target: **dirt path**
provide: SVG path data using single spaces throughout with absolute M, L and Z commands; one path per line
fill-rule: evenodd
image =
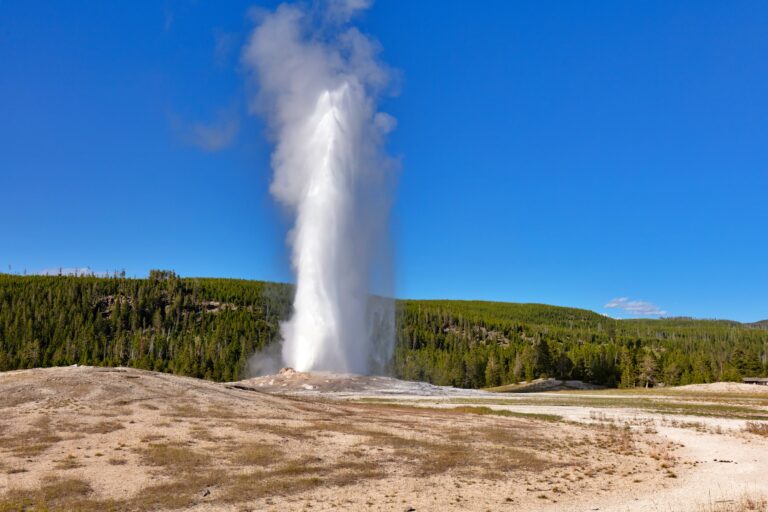
M 688 428 L 672 427 L 658 427 L 658 433 L 671 441 L 681 445 L 678 455 L 687 469 L 680 472 L 676 485 L 649 493 L 627 491 L 620 504 L 615 498 L 597 500 L 584 505 L 580 510 L 597 510 L 611 512 L 682 511 L 691 510 L 694 504 L 713 504 L 739 501 L 742 496 L 768 496 L 768 447 L 765 441 L 729 434 L 716 434 L 700 432 Z

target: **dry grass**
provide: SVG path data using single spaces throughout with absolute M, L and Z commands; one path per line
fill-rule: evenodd
M 39 487 L 27 490 L 11 490 L 0 499 L 0 512 L 22 511 L 31 510 L 39 511 L 56 510 L 75 510 L 85 512 L 91 512 L 107 510 L 108 504 L 104 502 L 99 502 L 91 499 L 92 489 L 90 485 L 83 480 L 76 478 L 63 479 L 54 477 L 44 479 Z
M 83 466 L 82 465 L 75 456 L 70 454 L 65 458 L 58 461 L 55 467 L 57 469 L 64 470 L 75 469 Z
M 185 404 L 181 405 L 175 405 L 172 409 L 163 415 L 176 418 L 202 418 L 206 417 L 206 412 L 198 405 Z
M 58 442 L 62 440 L 62 437 L 58 435 L 52 427 L 50 418 L 43 416 L 32 422 L 32 428 L 14 435 L 0 438 L 2 448 L 10 452 L 17 457 L 31 457 L 39 455 Z
M 715 501 L 703 506 L 697 507 L 697 512 L 768 512 L 768 501 L 764 496 L 757 497 L 745 495 L 737 499 L 731 500 L 725 500 Z
M 217 470 L 201 470 L 194 473 L 187 473 L 182 477 L 144 488 L 138 496 L 131 500 L 122 503 L 115 509 L 122 510 L 165 510 L 186 509 L 191 507 L 201 499 L 205 490 L 225 485 L 230 478 L 225 471 Z
M 235 427 L 240 431 L 252 433 L 265 432 L 284 439 L 309 440 L 315 439 L 316 432 L 312 425 L 299 423 L 289 424 L 285 422 L 280 423 L 252 422 L 240 421 L 235 423 Z
M 456 445 L 445 444 L 438 445 L 431 451 L 425 454 L 416 470 L 418 476 L 428 476 L 440 474 L 459 469 L 466 469 L 475 465 L 476 463 L 474 455 L 467 445 Z
M 147 465 L 172 469 L 174 473 L 192 473 L 203 467 L 207 466 L 211 459 L 209 455 L 197 451 L 188 447 L 177 444 L 152 444 L 145 448 L 139 450 L 141 463 Z
M 235 412 L 232 408 L 222 405 L 215 405 L 208 407 L 204 414 L 205 418 L 226 419 L 241 419 L 244 414 Z
M 229 456 L 230 461 L 236 464 L 244 466 L 267 466 L 275 463 L 284 457 L 284 453 L 282 449 L 277 446 L 263 443 L 252 443 L 243 445 L 236 445 L 234 450 Z
M 750 421 L 745 423 L 744 431 L 761 436 L 768 437 L 768 423 L 760 422 L 756 422 Z
M 357 484 L 361 481 L 384 478 L 386 473 L 374 464 L 362 462 L 342 461 L 330 464 L 317 457 L 307 456 L 287 462 L 269 471 L 255 471 L 250 473 L 237 475 L 222 489 L 220 498 L 225 502 L 237 502 L 271 496 L 290 496 L 318 488 L 339 487 Z
M 514 417 L 555 422 L 562 421 L 562 417 L 557 415 L 551 414 L 525 413 L 501 409 L 495 409 L 485 406 L 460 406 L 447 409 L 450 411 L 459 413 L 463 413 L 483 415 L 494 415 L 508 417 Z

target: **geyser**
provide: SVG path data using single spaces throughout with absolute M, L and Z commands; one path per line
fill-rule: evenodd
M 349 24 L 356 12 L 369 6 L 366 0 L 331 0 L 315 4 L 316 10 L 282 3 L 273 13 L 261 13 L 242 56 L 246 69 L 252 72 L 258 92 L 251 107 L 266 118 L 274 136 L 272 195 L 290 210 L 296 221 L 288 236 L 297 283 L 292 318 L 281 325 L 284 362 L 300 371 L 329 371 L 363 373 L 380 371 L 391 356 L 394 333 L 394 312 L 392 302 L 379 297 L 390 295 L 388 229 L 393 164 L 383 151 L 384 137 L 396 124 L 391 116 L 377 111 L 377 99 L 389 81 L 389 72 L 377 59 L 378 45 Z

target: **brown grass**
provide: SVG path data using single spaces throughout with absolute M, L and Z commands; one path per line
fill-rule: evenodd
M 43 416 L 32 422 L 33 428 L 12 436 L 5 437 L 0 439 L 2 448 L 9 451 L 18 457 L 30 457 L 39 455 L 58 442 L 63 438 L 57 434 L 51 426 L 50 418 Z
M 122 429 L 124 429 L 124 425 L 122 423 L 115 421 L 101 421 L 94 424 L 85 424 L 80 427 L 78 431 L 82 433 L 95 434 L 105 434 L 113 432 Z
M 207 466 L 211 459 L 208 455 L 204 454 L 185 446 L 177 444 L 152 444 L 145 448 L 139 450 L 141 463 L 147 465 L 172 469 L 174 473 L 190 473 L 198 471 L 202 467 Z
M 290 496 L 321 487 L 341 487 L 355 484 L 365 480 L 384 478 L 387 474 L 375 465 L 363 462 L 341 461 L 329 465 L 317 457 L 307 456 L 286 463 L 269 471 L 256 471 L 235 476 L 222 491 L 221 499 L 226 502 L 236 502 L 270 496 Z
M 750 433 L 766 437 L 768 437 L 768 423 L 762 422 L 758 422 L 748 421 L 745 425 L 744 430 Z
M 78 468 L 83 466 L 78 460 L 75 456 L 70 454 L 65 458 L 58 461 L 55 467 L 56 469 L 65 470 L 73 469 Z
M 0 512 L 7 512 L 23 510 L 75 510 L 86 512 L 105 510 L 106 503 L 96 501 L 91 499 L 92 489 L 88 483 L 80 479 L 74 478 L 63 479 L 54 477 L 44 479 L 39 487 L 25 490 L 16 489 L 8 492 L 0 500 Z
M 236 428 L 241 431 L 254 433 L 259 432 L 265 432 L 281 438 L 303 440 L 310 440 L 315 438 L 316 432 L 314 428 L 310 425 L 290 425 L 283 423 L 248 422 L 242 421 L 235 423 Z
M 200 406 L 196 406 L 189 404 L 182 405 L 177 405 L 163 415 L 177 418 L 201 418 L 206 417 L 206 413 Z
M 482 415 L 494 415 L 506 417 L 514 417 L 554 422 L 562 421 L 562 416 L 551 414 L 527 413 L 513 411 L 502 409 L 495 409 L 484 406 L 460 406 L 447 409 L 447 410 L 458 413 L 462 413 Z
M 733 500 L 723 500 L 711 502 L 708 504 L 697 508 L 697 512 L 768 512 L 768 501 L 764 496 L 757 497 L 745 495 Z
M 217 470 L 204 470 L 186 474 L 181 478 L 179 478 L 144 488 L 139 495 L 116 508 L 120 509 L 137 510 L 154 510 L 187 509 L 200 500 L 204 490 L 219 487 L 226 484 L 230 477 L 225 471 Z
M 284 456 L 284 452 L 280 447 L 273 445 L 261 443 L 252 443 L 243 445 L 236 445 L 235 450 L 230 454 L 229 458 L 233 463 L 244 466 L 266 466 L 278 462 Z

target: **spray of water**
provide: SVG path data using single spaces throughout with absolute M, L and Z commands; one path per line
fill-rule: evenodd
M 252 108 L 267 119 L 275 140 L 272 164 L 274 174 L 270 193 L 290 210 L 296 221 L 288 237 L 297 281 L 293 317 L 282 325 L 284 362 L 296 369 L 361 373 L 378 372 L 391 356 L 394 318 L 392 302 L 379 297 L 390 295 L 387 232 L 393 164 L 383 151 L 384 136 L 395 126 L 393 117 L 377 111 L 377 99 L 389 82 L 390 72 L 377 60 L 378 45 L 349 24 L 356 13 L 370 6 L 367 0 L 325 0 L 310 8 L 282 3 L 274 12 L 261 13 L 242 55 L 257 90 Z

